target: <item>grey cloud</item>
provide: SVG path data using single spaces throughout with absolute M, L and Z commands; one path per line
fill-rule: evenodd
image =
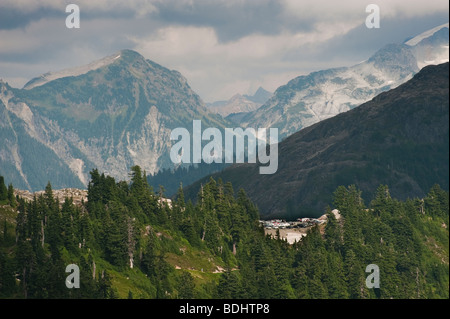
M 201 27 L 211 27 L 215 30 L 220 42 L 233 41 L 245 36 L 255 33 L 273 35 L 277 34 L 284 30 L 300 30 L 307 31 L 311 30 L 312 24 L 312 20 L 287 19 L 283 14 L 283 7 L 281 1 L 273 0 L 247 1 L 238 2 L 234 3 L 230 1 L 196 1 L 192 3 L 182 3 L 173 0 L 160 2 L 154 5 L 158 11 L 150 15 L 163 24 L 181 25 Z
M 53 8 L 43 7 L 38 8 L 32 11 L 21 10 L 20 8 L 4 7 L 0 7 L 0 30 L 10 30 L 25 27 L 33 21 L 37 21 L 46 18 L 52 18 L 60 16 L 63 18 L 65 17 L 65 10 L 57 10 Z
M 60 7 L 43 5 L 38 7 L 25 9 L 20 7 L 4 6 L 3 8 L 0 3 L 0 30 L 9 30 L 26 27 L 31 23 L 45 19 L 60 19 L 64 21 L 69 13 L 66 13 L 66 4 L 62 3 Z M 81 19 L 89 21 L 99 19 L 133 19 L 137 13 L 135 7 L 110 7 L 106 6 L 102 7 L 92 7 L 80 4 L 79 6 Z
M 81 18 L 81 29 L 66 29 L 65 24 L 66 12 L 60 19 L 41 19 L 39 28 L 20 31 L 5 31 L 0 39 L 0 43 L 4 44 L 11 48 L 17 47 L 19 49 L 5 50 L 0 50 L 0 62 L 23 63 L 31 65 L 44 61 L 58 61 L 58 59 L 66 63 L 78 63 L 82 64 L 91 62 L 72 55 L 72 51 L 79 51 L 83 48 L 87 51 L 97 55 L 94 59 L 111 54 L 122 49 L 131 48 L 135 46 L 135 41 L 132 40 L 132 36 L 138 36 L 147 35 L 158 30 L 159 26 L 153 21 L 146 19 L 125 19 L 127 18 L 89 19 L 91 20 Z M 32 49 L 21 49 L 20 43 L 26 43 L 33 42 Z M 73 59 L 67 60 L 68 55 Z M 65 66 L 61 65 L 63 68 L 75 65 Z
M 23 11 L 13 7 L 3 7 L 0 0 L 0 31 L 2 31 L 0 57 L 0 78 L 30 78 L 49 71 L 53 71 L 85 64 L 125 48 L 135 49 L 139 41 L 151 41 L 159 38 L 158 31 L 170 26 L 187 27 L 208 27 L 214 29 L 220 43 L 232 44 L 243 37 L 254 34 L 281 35 L 313 32 L 317 22 L 324 24 L 326 18 L 314 11 L 310 15 L 306 11 L 287 13 L 282 1 L 278 0 L 239 1 L 235 0 L 194 1 L 172 0 L 157 1 L 150 3 L 156 10 L 149 9 L 143 1 L 127 2 L 90 0 L 94 4 L 79 0 L 81 15 L 81 30 L 70 30 L 65 28 L 64 23 L 66 16 L 64 2 L 61 7 L 38 5 Z M 275 50 L 249 63 L 248 54 L 240 59 L 238 51 L 231 61 L 222 61 L 212 55 L 207 55 L 208 61 L 202 61 L 200 49 L 185 56 L 170 52 L 164 47 L 158 55 L 150 50 L 141 53 L 147 58 L 171 68 L 193 72 L 193 78 L 188 78 L 192 86 L 197 88 L 199 93 L 212 99 L 213 93 L 230 84 L 240 81 L 251 83 L 262 81 L 265 77 L 279 74 L 304 73 L 337 66 L 350 65 L 366 59 L 387 43 L 398 42 L 448 21 L 448 13 L 391 19 L 381 17 L 381 29 L 368 29 L 364 27 L 365 12 L 361 9 L 361 25 L 344 35 L 335 37 L 324 42 L 319 41 L 308 43 L 297 49 L 293 46 L 283 52 Z M 337 20 L 345 21 L 347 12 L 343 9 L 335 16 Z M 226 67 L 229 72 L 223 72 L 215 66 L 226 63 L 231 63 Z M 23 28 L 37 21 L 36 28 Z
M 387 44 L 394 43 L 401 43 L 408 39 L 434 27 L 448 22 L 448 12 L 446 13 L 437 13 L 429 16 L 419 17 L 414 19 L 400 18 L 386 18 L 381 20 L 381 24 L 379 29 L 367 29 L 364 22 L 359 26 L 344 35 L 336 37 L 320 45 L 316 59 L 330 59 L 337 56 L 346 57 L 352 60 L 358 59 L 363 60 L 368 58 L 378 50 Z

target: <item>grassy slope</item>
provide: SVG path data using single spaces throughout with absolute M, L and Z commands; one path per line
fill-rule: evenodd
M 170 250 L 166 256 L 166 261 L 172 266 L 174 270 L 169 277 L 169 281 L 173 286 L 177 286 L 176 282 L 182 271 L 188 271 L 193 276 L 196 287 L 196 291 L 198 298 L 211 298 L 207 290 L 212 282 L 218 282 L 220 275 L 217 267 L 224 268 L 223 260 L 209 253 L 207 249 L 203 250 L 192 247 L 185 239 L 162 230 L 158 229 L 159 237 Z M 112 265 L 103 259 L 96 251 L 92 251 L 96 266 L 97 272 L 96 276 L 99 277 L 99 270 L 105 270 L 110 274 L 111 278 L 112 286 L 119 298 L 127 298 L 130 291 L 132 292 L 134 298 L 155 298 L 156 294 L 156 287 L 153 286 L 142 271 L 137 267 L 130 269 L 120 269 Z M 10 258 L 14 258 L 15 254 L 15 228 L 17 212 L 11 207 L 4 202 L 0 202 L 0 251 L 6 253 Z M 69 251 L 63 250 L 62 255 L 67 264 L 70 264 L 73 257 Z M 7 224 L 7 239 L 5 243 L 3 240 L 3 234 L 5 217 Z M 176 297 L 177 293 L 175 290 L 169 298 Z M 23 297 L 19 295 L 14 298 L 20 298 Z M 83 256 L 87 259 L 87 255 Z

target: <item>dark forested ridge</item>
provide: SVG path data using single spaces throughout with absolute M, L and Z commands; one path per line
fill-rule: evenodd
M 28 202 L 10 195 L 15 192 L 11 184 L 8 188 L 0 178 L 0 298 L 294 298 L 449 298 L 449 194 L 435 184 L 423 199 L 399 201 L 391 197 L 388 186 L 380 186 L 366 205 L 355 185 L 335 189 L 333 207 L 339 210 L 342 217 L 337 220 L 331 210 L 327 209 L 328 223 L 313 227 L 303 241 L 290 245 L 284 240 L 267 238 L 258 222 L 259 212 L 242 189 L 235 193 L 231 184 L 211 179 L 200 190 L 197 203 L 186 202 L 181 188 L 173 202 L 164 201 L 152 191 L 139 167 L 135 165 L 132 169 L 130 182 L 120 182 L 93 169 L 88 189 L 88 201 L 76 206 L 69 197 L 62 204 L 54 198 L 51 183 L 47 185 L 45 193 Z M 65 285 L 67 264 L 79 265 L 81 285 L 79 289 L 68 289 Z M 368 288 L 365 282 L 368 275 L 365 271 L 368 264 L 376 264 L 380 270 L 380 288 Z
M 290 136 L 280 143 L 278 149 L 278 171 L 271 175 L 261 175 L 257 164 L 235 164 L 212 176 L 216 179 L 220 178 L 225 182 L 230 182 L 237 188 L 244 188 L 248 195 L 259 208 L 263 217 L 283 217 L 293 219 L 303 216 L 321 215 L 326 206 L 332 203 L 332 193 L 338 186 L 355 184 L 362 190 L 364 198 L 367 202 L 380 184 L 388 184 L 392 194 L 395 198 L 403 200 L 416 197 L 423 197 L 436 182 L 445 190 L 449 190 L 449 63 L 425 67 L 410 80 L 399 87 L 379 95 L 372 100 L 354 109 L 306 128 Z M 209 176 L 184 189 L 187 198 L 195 198 L 201 183 L 207 181 Z

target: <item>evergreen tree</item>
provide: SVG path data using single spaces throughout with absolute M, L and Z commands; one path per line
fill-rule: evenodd
M 14 188 L 12 184 L 9 184 L 8 187 L 7 194 L 7 198 L 10 206 L 15 207 L 16 207 L 17 203 L 16 204 L 16 199 L 14 195 Z
M 61 221 L 60 219 L 61 227 L 61 235 L 64 247 L 72 252 L 76 252 L 77 240 L 76 235 L 77 229 L 76 231 L 76 226 L 79 222 L 76 214 L 76 210 L 73 204 L 73 199 L 66 198 L 62 206 L 61 211 Z
M 0 201 L 9 199 L 8 198 L 8 189 L 6 187 L 5 183 L 5 179 L 0 174 Z
M 91 208 L 93 204 L 98 202 L 102 200 L 101 187 L 100 188 L 101 182 L 101 177 L 99 173 L 98 169 L 95 169 L 90 172 L 91 178 L 88 185 L 88 207 Z
M 181 299 L 194 299 L 195 297 L 195 285 L 193 276 L 188 272 L 184 270 L 179 278 L 178 289 L 178 298 Z
M 0 201 L 7 200 L 8 198 L 8 191 L 5 184 L 3 176 L 0 176 Z
M 376 216 L 380 216 L 383 218 L 390 216 L 388 212 L 386 211 L 392 210 L 391 206 L 393 202 L 387 185 L 380 185 L 377 190 L 375 196 L 375 198 L 371 201 L 370 206 L 373 209 Z
M 221 299 L 237 299 L 242 297 L 242 287 L 239 279 L 237 275 L 228 268 L 227 271 L 222 274 L 219 281 L 217 288 L 217 297 Z
M 327 222 L 325 228 L 325 239 L 326 239 L 325 243 L 328 251 L 333 251 L 342 252 L 343 238 L 342 232 L 342 228 L 340 224 L 333 213 L 332 213 L 330 208 L 328 206 L 327 211 Z
M 5 297 L 5 298 L 11 295 L 15 292 L 15 286 L 16 288 L 14 273 L 13 262 L 9 259 L 7 255 L 0 250 L 0 298 Z
M 296 297 L 300 299 L 311 299 L 311 297 L 309 293 L 309 279 L 306 274 L 306 270 L 304 265 L 302 264 L 301 264 L 294 269 L 294 277 L 292 283 L 296 293 Z
M 29 293 L 29 285 L 32 285 L 32 281 L 33 275 L 37 268 L 37 264 L 36 255 L 33 250 L 31 243 L 25 240 L 18 243 L 16 258 L 16 262 L 19 267 L 18 271 L 21 288 L 24 298 L 27 298 Z
M 20 242 L 25 241 L 28 236 L 28 230 L 27 213 L 26 208 L 27 210 L 28 204 L 27 206 L 24 199 L 20 199 L 19 201 L 18 210 L 18 214 L 16 218 L 16 243 Z
M 60 258 L 60 249 L 63 245 L 62 232 L 62 228 L 61 215 L 58 203 L 52 203 L 52 207 L 48 207 L 47 214 L 47 225 L 46 229 L 47 237 L 47 241 L 50 247 L 51 256 L 54 261 Z
M 389 299 L 398 298 L 402 298 L 398 291 L 400 282 L 398 273 L 396 269 L 397 264 L 395 258 L 396 253 L 392 245 L 383 247 L 380 259 L 381 259 L 378 265 L 380 269 L 380 288 L 381 298 Z
M 173 205 L 172 212 L 172 216 L 171 220 L 175 228 L 178 229 L 182 226 L 183 216 L 186 208 L 186 204 L 185 202 L 183 189 L 181 183 L 176 196 L 176 200 Z
M 431 189 L 428 194 L 425 198 L 425 208 L 426 212 L 433 216 L 438 216 L 447 220 L 448 223 L 449 197 L 448 193 L 441 189 L 439 185 L 434 185 Z
M 134 194 L 138 196 L 142 196 L 145 192 L 145 183 L 144 179 L 142 175 L 141 169 L 138 165 L 131 167 L 131 172 L 132 170 L 131 177 L 131 184 L 130 189 L 132 194 Z
M 353 299 L 360 299 L 364 297 L 365 283 L 365 278 L 363 273 L 365 266 L 361 264 L 356 255 L 352 250 L 347 250 L 345 258 L 344 267 L 347 280 L 347 283 L 349 291 L 349 297 Z
M 193 208 L 192 203 L 188 203 L 188 204 L 185 211 L 185 215 L 182 221 L 180 228 L 181 231 L 190 244 L 193 246 L 199 247 L 200 245 L 200 237 L 198 236 L 198 232 L 196 229 L 195 221 L 195 217 L 193 214 Z
M 107 213 L 104 226 L 105 242 L 104 250 L 105 248 L 106 259 L 114 265 L 122 267 L 126 267 L 128 260 L 128 249 L 127 244 L 128 240 L 127 223 L 123 209 L 123 207 L 113 205 Z
M 314 276 L 311 279 L 310 277 L 308 290 L 309 294 L 310 299 L 324 299 L 328 297 L 328 293 L 326 288 L 322 282 L 318 277 Z
M 142 255 L 141 263 L 140 267 L 144 273 L 154 280 L 157 276 L 156 270 L 157 256 L 156 237 L 152 231 L 148 234 L 149 240 Z
M 43 198 L 41 195 L 39 198 L 39 202 L 35 195 L 31 204 L 30 202 L 27 212 L 27 235 L 31 240 L 31 246 L 37 249 L 38 246 L 42 246 L 45 242 L 44 220 L 43 211 L 44 209 Z
M 336 252 L 337 253 L 330 252 L 328 255 L 328 261 L 327 259 L 328 268 L 327 272 L 328 276 L 326 276 L 325 281 L 326 286 L 328 291 L 328 297 L 332 299 L 346 299 L 349 297 L 348 290 L 344 268 L 344 265 L 341 254 Z
M 7 240 L 8 232 L 7 221 L 5 217 L 3 224 L 3 232 L 2 241 L 0 241 L 0 243 L 5 244 L 6 244 Z
M 102 273 L 98 283 L 98 297 L 102 299 L 116 299 L 117 297 L 116 293 L 112 287 L 111 278 L 109 273 L 105 270 Z

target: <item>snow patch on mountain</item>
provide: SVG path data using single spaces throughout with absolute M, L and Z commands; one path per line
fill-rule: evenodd
M 406 44 L 411 46 L 411 49 L 417 60 L 417 64 L 420 69 L 428 65 L 435 65 L 449 62 L 449 23 L 445 24 L 427 31 L 416 37 L 406 42 Z
M 83 160 L 76 158 L 74 158 L 69 161 L 69 167 L 76 175 L 84 185 L 88 185 L 89 180 L 87 178 L 85 174 L 84 175 L 85 164 Z
M 410 46 L 414 46 L 416 45 L 423 40 L 434 35 L 435 33 L 444 28 L 449 28 L 449 23 L 445 23 L 445 24 L 439 26 L 426 31 L 407 41 L 405 44 Z
M 407 81 L 424 67 L 431 64 L 440 64 L 448 61 L 449 50 L 448 23 L 423 33 L 405 43 L 399 44 L 389 44 L 379 50 L 367 60 L 349 67 L 343 67 L 319 71 L 295 78 L 285 85 L 278 88 L 272 97 L 257 110 L 244 115 L 238 122 L 245 127 L 277 127 L 281 138 L 291 135 L 301 129 L 356 107 L 370 100 L 378 94 L 393 89 Z
M 31 89 L 45 84 L 51 81 L 62 78 L 66 77 L 83 75 L 89 72 L 111 64 L 119 58 L 121 57 L 121 54 L 117 54 L 112 55 L 82 66 L 71 68 L 66 69 L 54 72 L 49 72 L 42 75 L 33 79 L 26 83 L 23 89 Z

